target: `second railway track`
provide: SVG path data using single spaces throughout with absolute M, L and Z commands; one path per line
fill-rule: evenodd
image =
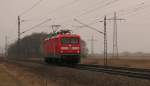
M 150 80 L 150 69 L 142 69 L 136 68 L 120 67 L 109 66 L 95 65 L 82 64 L 74 65 L 64 65 L 60 64 L 62 65 L 58 64 L 60 65 L 56 64 L 52 64 L 53 65 L 55 66 L 59 66 L 64 67 L 77 69 L 82 70 L 86 70 L 96 72 L 101 72 L 115 75 L 128 76 L 126 77 L 138 78 Z M 34 65 L 29 65 L 29 63 L 33 64 L 37 64 L 46 67 L 44 68 L 49 68 L 49 66 L 50 65 L 52 65 L 50 64 L 48 65 L 48 64 L 43 63 L 45 62 L 33 61 L 14 61 L 16 60 L 10 62 L 14 62 L 18 64 L 22 64 L 22 62 L 24 66 L 26 62 L 27 64 L 27 66 L 32 66 Z
M 150 70 L 148 69 L 142 69 L 134 68 L 120 67 L 108 66 L 94 65 L 78 64 L 80 65 L 73 67 L 75 68 L 83 70 L 86 70 L 98 72 L 108 73 L 111 74 L 120 75 L 136 78 L 146 79 L 150 80 Z

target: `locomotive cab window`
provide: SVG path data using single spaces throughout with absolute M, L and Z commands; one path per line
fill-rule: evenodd
M 62 44 L 69 44 L 70 43 L 70 39 L 69 41 L 70 38 L 62 38 L 61 40 Z
M 77 38 L 70 38 L 70 43 L 73 44 L 78 44 L 79 43 L 79 39 Z
M 79 43 L 79 39 L 77 38 L 62 38 L 61 40 L 62 44 L 78 44 Z

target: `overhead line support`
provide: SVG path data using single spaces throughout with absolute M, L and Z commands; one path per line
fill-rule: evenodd
M 118 33 L 117 26 L 117 22 L 118 20 L 122 21 L 120 20 L 124 20 L 126 19 L 118 18 L 117 19 L 117 15 L 115 11 L 114 14 L 114 18 L 108 19 L 106 20 L 113 20 L 114 22 L 113 35 L 113 50 L 112 57 L 114 58 L 118 58 L 119 57 L 118 48 Z
M 107 36 L 106 23 L 107 25 L 106 20 L 107 22 L 106 16 L 105 16 L 103 21 L 100 22 L 104 22 L 104 32 L 97 30 L 97 29 L 90 26 L 79 21 L 80 20 L 74 19 L 74 20 L 79 23 L 85 26 L 86 27 L 87 27 L 98 32 L 99 32 L 99 33 L 104 35 L 104 65 L 107 66 Z
M 21 25 L 20 16 L 18 16 L 18 48 L 17 46 L 18 54 L 19 57 L 20 53 L 20 33 L 21 35 L 20 30 Z
M 104 20 L 104 65 L 107 66 L 107 32 L 106 27 L 107 21 L 106 23 L 107 20 L 105 15 Z

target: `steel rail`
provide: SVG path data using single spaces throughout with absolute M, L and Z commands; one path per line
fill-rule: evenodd
M 79 64 L 79 66 L 83 66 L 94 67 L 107 68 L 111 69 L 109 68 L 114 69 L 128 70 L 142 72 L 146 72 L 150 73 L 150 69 L 136 68 L 131 67 L 127 67 L 115 66 L 111 66 L 97 65 L 93 65 L 83 64 Z
M 84 70 L 95 71 L 96 72 L 100 72 L 112 74 L 126 76 L 136 78 L 146 79 L 150 80 L 150 70 L 148 69 L 142 69 L 134 68 L 120 67 L 107 66 L 95 65 L 90 65 L 80 64 L 77 66 L 72 67 L 74 68 Z
M 107 74 L 118 75 L 125 76 L 135 78 L 145 79 L 150 80 L 150 69 L 143 69 L 135 68 L 121 67 L 111 66 L 95 65 L 81 64 L 75 65 L 59 64 L 45 64 L 44 62 L 34 61 L 26 61 L 28 60 L 23 61 L 17 60 L 20 62 L 15 61 L 15 60 L 11 62 L 15 62 L 13 63 L 17 62 L 19 64 L 20 64 L 24 63 L 23 64 L 27 63 L 27 66 L 33 66 L 28 64 L 30 63 L 34 64 L 35 63 L 37 65 L 46 66 L 44 67 L 49 68 L 49 65 L 56 66 L 71 68 L 75 69 L 84 70 L 96 72 L 109 73 Z

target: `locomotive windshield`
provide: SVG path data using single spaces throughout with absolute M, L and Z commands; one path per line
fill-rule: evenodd
M 62 38 L 61 40 L 62 44 L 78 44 L 79 43 L 79 39 L 77 38 Z

